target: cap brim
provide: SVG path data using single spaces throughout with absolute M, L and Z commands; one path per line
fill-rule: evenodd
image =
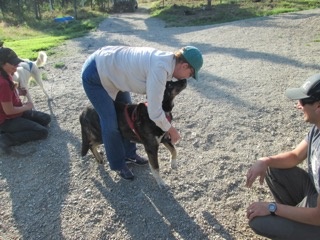
M 22 62 L 24 61 L 19 58 L 12 58 L 14 59 L 10 59 L 8 62 L 8 63 L 13 65 L 17 65 L 21 62 Z
M 291 89 L 287 89 L 285 93 L 285 94 L 289 99 L 296 100 L 307 98 L 311 97 L 309 96 L 304 93 L 303 92 L 301 88 L 293 88 Z
M 193 76 L 194 79 L 197 80 L 199 79 L 199 76 L 198 71 L 195 71 L 194 75 Z

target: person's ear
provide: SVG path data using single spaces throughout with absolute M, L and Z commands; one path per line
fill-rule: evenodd
M 314 104 L 316 104 L 316 111 L 319 115 L 320 113 L 320 101 L 318 101 Z
M 189 68 L 189 64 L 185 62 L 183 63 L 182 64 L 182 68 L 185 69 Z

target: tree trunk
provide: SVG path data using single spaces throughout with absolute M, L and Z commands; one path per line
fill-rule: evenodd
M 212 7 L 212 0 L 207 0 L 207 9 L 211 9 Z M 220 1 L 221 1 L 222 0 L 220 0 Z
M 49 0 L 49 7 L 50 11 L 53 11 L 54 10 L 53 1 L 54 0 Z
M 74 18 L 77 19 L 77 0 L 74 0 Z
M 19 0 L 17 2 L 17 13 L 20 21 L 24 20 L 23 19 L 23 14 L 21 10 L 21 1 Z
M 37 20 L 41 20 L 40 6 L 38 0 L 34 0 L 34 7 L 35 17 Z

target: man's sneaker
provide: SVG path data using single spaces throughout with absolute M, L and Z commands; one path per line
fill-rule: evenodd
M 122 169 L 117 171 L 120 176 L 124 179 L 129 180 L 133 180 L 134 178 L 134 176 L 132 172 L 127 166 L 126 164 Z
M 126 162 L 127 164 L 132 163 L 136 164 L 137 165 L 144 165 L 148 164 L 148 160 L 136 154 L 135 156 L 130 158 L 126 158 Z

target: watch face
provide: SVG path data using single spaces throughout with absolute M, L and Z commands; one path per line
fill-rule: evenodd
M 277 210 L 277 205 L 275 203 L 271 203 L 268 205 L 268 209 L 274 216 L 275 211 Z
M 276 210 L 276 206 L 274 204 L 270 204 L 269 207 L 269 211 L 274 212 Z

